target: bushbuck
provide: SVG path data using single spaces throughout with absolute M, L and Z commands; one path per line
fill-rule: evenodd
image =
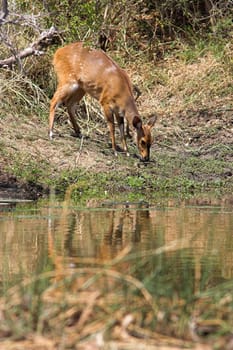
M 141 161 L 149 161 L 150 155 L 150 149 L 152 142 L 151 129 L 155 123 L 155 117 L 150 118 L 147 124 L 143 125 L 136 106 L 131 84 L 127 73 L 122 69 L 110 58 L 101 50 L 92 49 L 84 46 L 82 42 L 76 42 L 60 48 L 55 52 L 53 62 L 54 67 L 58 80 L 58 87 L 51 101 L 50 107 L 49 124 L 49 133 L 51 140 L 53 135 L 53 127 L 56 107 L 62 103 L 67 107 L 70 120 L 77 136 L 81 136 L 81 131 L 75 119 L 75 113 L 76 105 L 86 93 L 98 100 L 102 107 L 109 127 L 113 151 L 117 154 L 117 149 L 115 139 L 115 128 L 114 117 L 115 117 L 119 127 L 122 146 L 124 151 L 128 154 L 128 150 L 125 137 L 124 126 L 124 116 L 129 126 L 136 132 L 136 142 L 140 155 Z

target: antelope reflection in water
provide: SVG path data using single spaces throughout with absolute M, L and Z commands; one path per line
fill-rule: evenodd
M 184 259 L 188 264 L 192 263 L 195 283 L 194 288 L 198 292 L 201 283 L 203 263 L 207 257 L 211 260 L 213 253 L 215 263 L 218 267 L 217 273 L 226 279 L 233 275 L 232 267 L 233 263 L 232 249 L 233 245 L 232 235 L 228 234 L 233 230 L 233 217 L 220 205 L 216 210 L 212 207 L 203 208 L 200 206 L 191 208 L 185 204 L 175 208 L 174 206 L 161 208 L 155 208 L 139 207 L 134 205 L 116 204 L 106 208 L 78 210 L 70 208 L 70 204 L 64 203 L 62 214 L 53 221 L 52 236 L 57 232 L 55 248 L 57 255 L 72 257 L 89 257 L 104 262 L 113 258 L 124 248 L 130 244 L 139 251 L 144 251 L 168 245 L 172 242 L 186 239 L 189 251 Z M 181 268 L 178 254 L 174 269 Z M 172 257 L 173 252 L 164 253 L 167 259 Z M 218 252 L 217 257 L 214 252 Z
M 71 257 L 92 257 L 103 260 L 110 259 L 120 252 L 124 247 L 131 243 L 135 245 L 148 240 L 148 232 L 152 232 L 152 226 L 150 218 L 150 210 L 143 205 L 133 204 L 128 205 L 116 204 L 112 209 L 92 209 L 80 210 L 71 209 L 66 201 L 63 206 L 62 214 L 53 223 L 53 227 L 50 227 L 50 232 L 54 232 L 62 233 L 60 249 L 60 254 Z M 140 210 L 137 209 L 141 206 Z

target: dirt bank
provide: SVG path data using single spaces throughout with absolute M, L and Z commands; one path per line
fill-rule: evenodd
M 223 106 L 215 110 L 192 110 L 174 115 L 160 116 L 153 133 L 155 138 L 151 153 L 151 163 L 146 166 L 140 163 L 134 155 L 138 152 L 133 142 L 129 139 L 131 157 L 127 158 L 124 154 L 120 154 L 117 158 L 113 156 L 109 140 L 108 132 L 104 121 L 101 129 L 92 131 L 89 135 L 80 140 L 71 136 L 72 131 L 65 120 L 56 124 L 56 133 L 54 141 L 50 141 L 47 136 L 47 125 L 44 121 L 38 128 L 38 121 L 36 117 L 29 120 L 25 118 L 21 121 L 12 120 L 10 126 L 8 118 L 1 120 L 2 137 L 1 142 L 3 146 L 0 155 L 0 197 L 13 196 L 17 198 L 31 198 L 35 199 L 48 189 L 49 185 L 55 182 L 66 173 L 72 174 L 73 172 L 82 170 L 83 174 L 104 173 L 120 173 L 122 177 L 135 175 L 139 177 L 145 174 L 150 175 L 151 179 L 164 178 L 184 177 L 188 180 L 204 183 L 208 188 L 217 182 L 227 187 L 232 185 L 233 163 L 233 147 L 232 143 L 233 129 L 233 111 Z M 70 181 L 74 181 L 71 174 Z M 186 169 L 182 168 L 186 164 Z

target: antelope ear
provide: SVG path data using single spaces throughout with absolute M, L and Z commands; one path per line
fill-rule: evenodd
M 137 116 L 136 115 L 133 119 L 132 123 L 135 129 L 136 127 L 137 130 L 142 128 L 142 120 Z
M 147 124 L 150 128 L 153 128 L 157 119 L 157 116 L 155 115 L 151 117 L 150 118 Z

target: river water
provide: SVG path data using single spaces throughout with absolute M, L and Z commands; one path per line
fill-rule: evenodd
M 128 264 L 132 264 L 132 270 L 146 255 L 149 259 L 155 259 L 153 263 L 147 264 L 144 274 L 155 275 L 158 287 L 167 291 L 177 289 L 188 290 L 192 294 L 216 285 L 233 278 L 233 198 L 227 197 L 219 199 L 204 197 L 186 201 L 169 200 L 152 204 L 143 202 L 135 203 L 109 201 L 100 203 L 91 200 L 84 208 L 74 204 L 70 200 L 59 201 L 55 198 L 35 202 L 0 205 L 0 256 L 1 290 L 3 291 L 11 285 L 19 282 L 22 278 L 34 275 L 52 269 L 54 256 L 62 258 L 64 264 L 71 267 L 76 266 L 80 259 L 95 261 L 103 264 L 118 256 L 123 252 L 125 256 L 136 253 L 137 259 L 128 259 Z

